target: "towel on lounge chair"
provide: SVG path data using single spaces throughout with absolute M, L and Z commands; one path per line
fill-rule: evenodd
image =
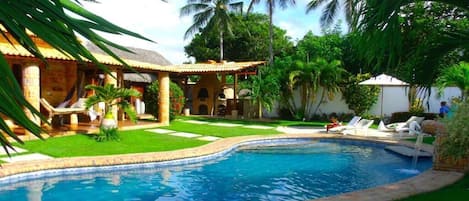
M 355 116 L 345 125 L 344 125 L 336 127 L 330 128 L 329 131 L 334 132 L 339 132 L 347 129 L 351 129 L 355 127 L 361 118 L 360 116 Z

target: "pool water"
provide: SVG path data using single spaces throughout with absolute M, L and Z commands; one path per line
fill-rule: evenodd
M 292 146 L 260 147 L 243 147 L 220 158 L 206 162 L 176 166 L 134 169 L 122 171 L 101 172 L 90 174 L 72 175 L 31 180 L 0 185 L 0 200 L 58 201 L 63 200 L 127 200 L 131 201 L 198 200 L 306 200 L 338 194 L 395 182 L 416 175 L 402 170 L 410 168 L 412 159 L 400 156 L 384 150 L 384 145 L 356 143 L 349 141 L 322 140 L 314 142 Z M 431 159 L 419 159 L 417 169 L 421 172 L 431 167 Z

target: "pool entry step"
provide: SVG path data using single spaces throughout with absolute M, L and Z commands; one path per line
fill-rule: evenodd
M 386 150 L 402 155 L 409 157 L 413 157 L 415 153 L 415 149 L 410 147 L 402 146 L 386 146 L 385 149 Z M 422 151 L 421 150 L 418 154 L 418 157 L 432 157 L 432 154 L 428 152 Z

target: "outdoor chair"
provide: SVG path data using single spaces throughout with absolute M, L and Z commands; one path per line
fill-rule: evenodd
M 364 134 L 366 137 L 368 133 L 368 128 L 373 124 L 374 120 L 362 119 L 356 124 L 356 125 L 349 129 L 347 129 L 342 132 L 344 135 L 351 134 L 356 135 L 360 134 Z
M 330 132 L 339 132 L 343 131 L 347 129 L 351 129 L 355 128 L 355 127 L 361 118 L 360 116 L 355 116 L 345 125 L 340 126 L 329 129 Z
M 383 122 L 380 122 L 380 124 L 378 128 L 379 131 L 395 132 L 399 133 L 400 138 L 401 137 L 403 136 L 405 132 L 409 132 L 410 136 L 411 135 L 421 130 L 420 124 L 424 119 L 424 117 L 411 116 L 406 122 L 399 122 L 386 125 L 385 126 Z

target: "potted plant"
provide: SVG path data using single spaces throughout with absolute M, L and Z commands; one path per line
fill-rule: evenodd
M 100 141 L 105 140 L 118 139 L 117 130 L 117 123 L 113 114 L 112 109 L 115 106 L 125 111 L 132 121 L 136 122 L 136 113 L 127 99 L 131 97 L 136 97 L 141 96 L 139 92 L 133 89 L 120 88 L 116 88 L 113 84 L 107 84 L 103 86 L 89 85 L 85 86 L 87 90 L 94 90 L 95 94 L 87 98 L 85 105 L 87 109 L 101 102 L 105 103 L 104 104 L 104 117 L 101 121 L 100 126 L 100 134 L 97 139 Z

